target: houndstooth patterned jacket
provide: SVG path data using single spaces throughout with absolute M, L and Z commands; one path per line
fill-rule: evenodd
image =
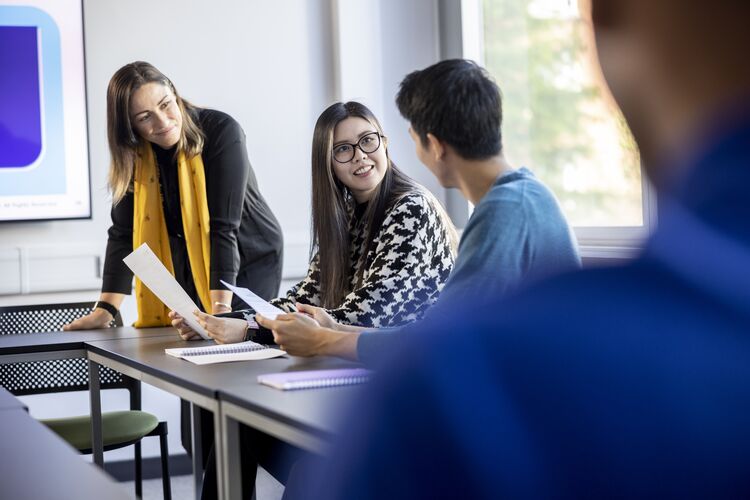
M 420 319 L 426 310 L 437 298 L 451 270 L 454 260 L 449 229 L 435 206 L 436 200 L 429 194 L 418 191 L 406 195 L 393 205 L 386 214 L 381 229 L 375 238 L 365 262 L 366 267 L 360 286 L 355 288 L 365 236 L 364 220 L 352 217 L 350 225 L 350 290 L 339 307 L 327 310 L 339 323 L 368 327 L 380 327 L 397 326 Z M 306 277 L 287 292 L 286 296 L 272 301 L 274 305 L 289 311 L 291 305 L 297 302 L 320 306 L 320 275 L 317 253 L 311 263 Z

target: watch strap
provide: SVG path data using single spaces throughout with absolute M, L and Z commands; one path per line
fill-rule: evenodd
M 108 302 L 104 301 L 97 301 L 94 306 L 94 309 L 99 308 L 103 309 L 110 313 L 113 319 L 117 316 L 118 310 L 115 306 Z

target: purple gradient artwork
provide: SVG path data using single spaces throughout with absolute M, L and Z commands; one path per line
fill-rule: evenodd
M 42 148 L 42 130 L 40 92 L 38 35 L 36 27 L 16 26 L 0 26 L 0 168 L 17 168 L 32 165 L 40 155 Z

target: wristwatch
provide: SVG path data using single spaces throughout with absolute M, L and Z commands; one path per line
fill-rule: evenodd
M 248 341 L 253 340 L 254 332 L 251 328 L 251 320 L 254 325 L 254 314 L 249 311 L 250 310 L 242 311 L 244 318 L 247 324 L 245 334 L 243 341 Z
M 94 309 L 100 308 L 110 313 L 113 319 L 117 316 L 118 310 L 115 306 L 108 302 L 104 301 L 97 301 L 94 306 Z

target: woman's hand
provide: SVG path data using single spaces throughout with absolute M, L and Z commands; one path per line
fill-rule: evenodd
M 307 304 L 296 303 L 296 307 L 299 312 L 308 316 L 317 321 L 320 326 L 327 330 L 333 330 L 339 332 L 357 333 L 366 329 L 363 327 L 355 326 L 338 323 L 325 309 Z M 348 353 L 347 355 L 342 357 L 349 357 Z
M 248 325 L 247 321 L 243 319 L 225 318 L 219 318 L 196 310 L 194 314 L 199 323 L 216 342 L 221 344 L 243 342 L 247 331 Z
M 212 314 L 218 314 L 227 313 L 232 311 L 231 305 L 228 303 L 218 302 L 214 302 L 212 308 Z
M 111 314 L 105 310 L 100 308 L 96 308 L 90 313 L 73 321 L 70 323 L 63 325 L 62 329 L 65 331 L 94 329 L 104 328 L 108 328 L 113 318 Z
M 172 326 L 177 329 L 180 336 L 183 340 L 202 340 L 201 336 L 191 328 L 181 315 L 180 315 L 175 311 L 170 311 L 168 315 L 171 321 Z
M 296 303 L 296 307 L 299 312 L 309 316 L 317 322 L 321 327 L 336 330 L 338 330 L 340 325 L 333 318 L 325 309 L 307 304 Z
M 280 349 L 284 350 L 290 354 L 298 356 L 310 356 L 328 354 L 325 348 L 329 338 L 329 333 L 337 334 L 338 332 L 322 328 L 320 324 L 306 313 L 280 314 L 274 321 L 257 313 L 254 318 L 262 326 L 272 330 L 274 338 Z M 323 310 L 310 306 L 304 306 L 308 308 Z

